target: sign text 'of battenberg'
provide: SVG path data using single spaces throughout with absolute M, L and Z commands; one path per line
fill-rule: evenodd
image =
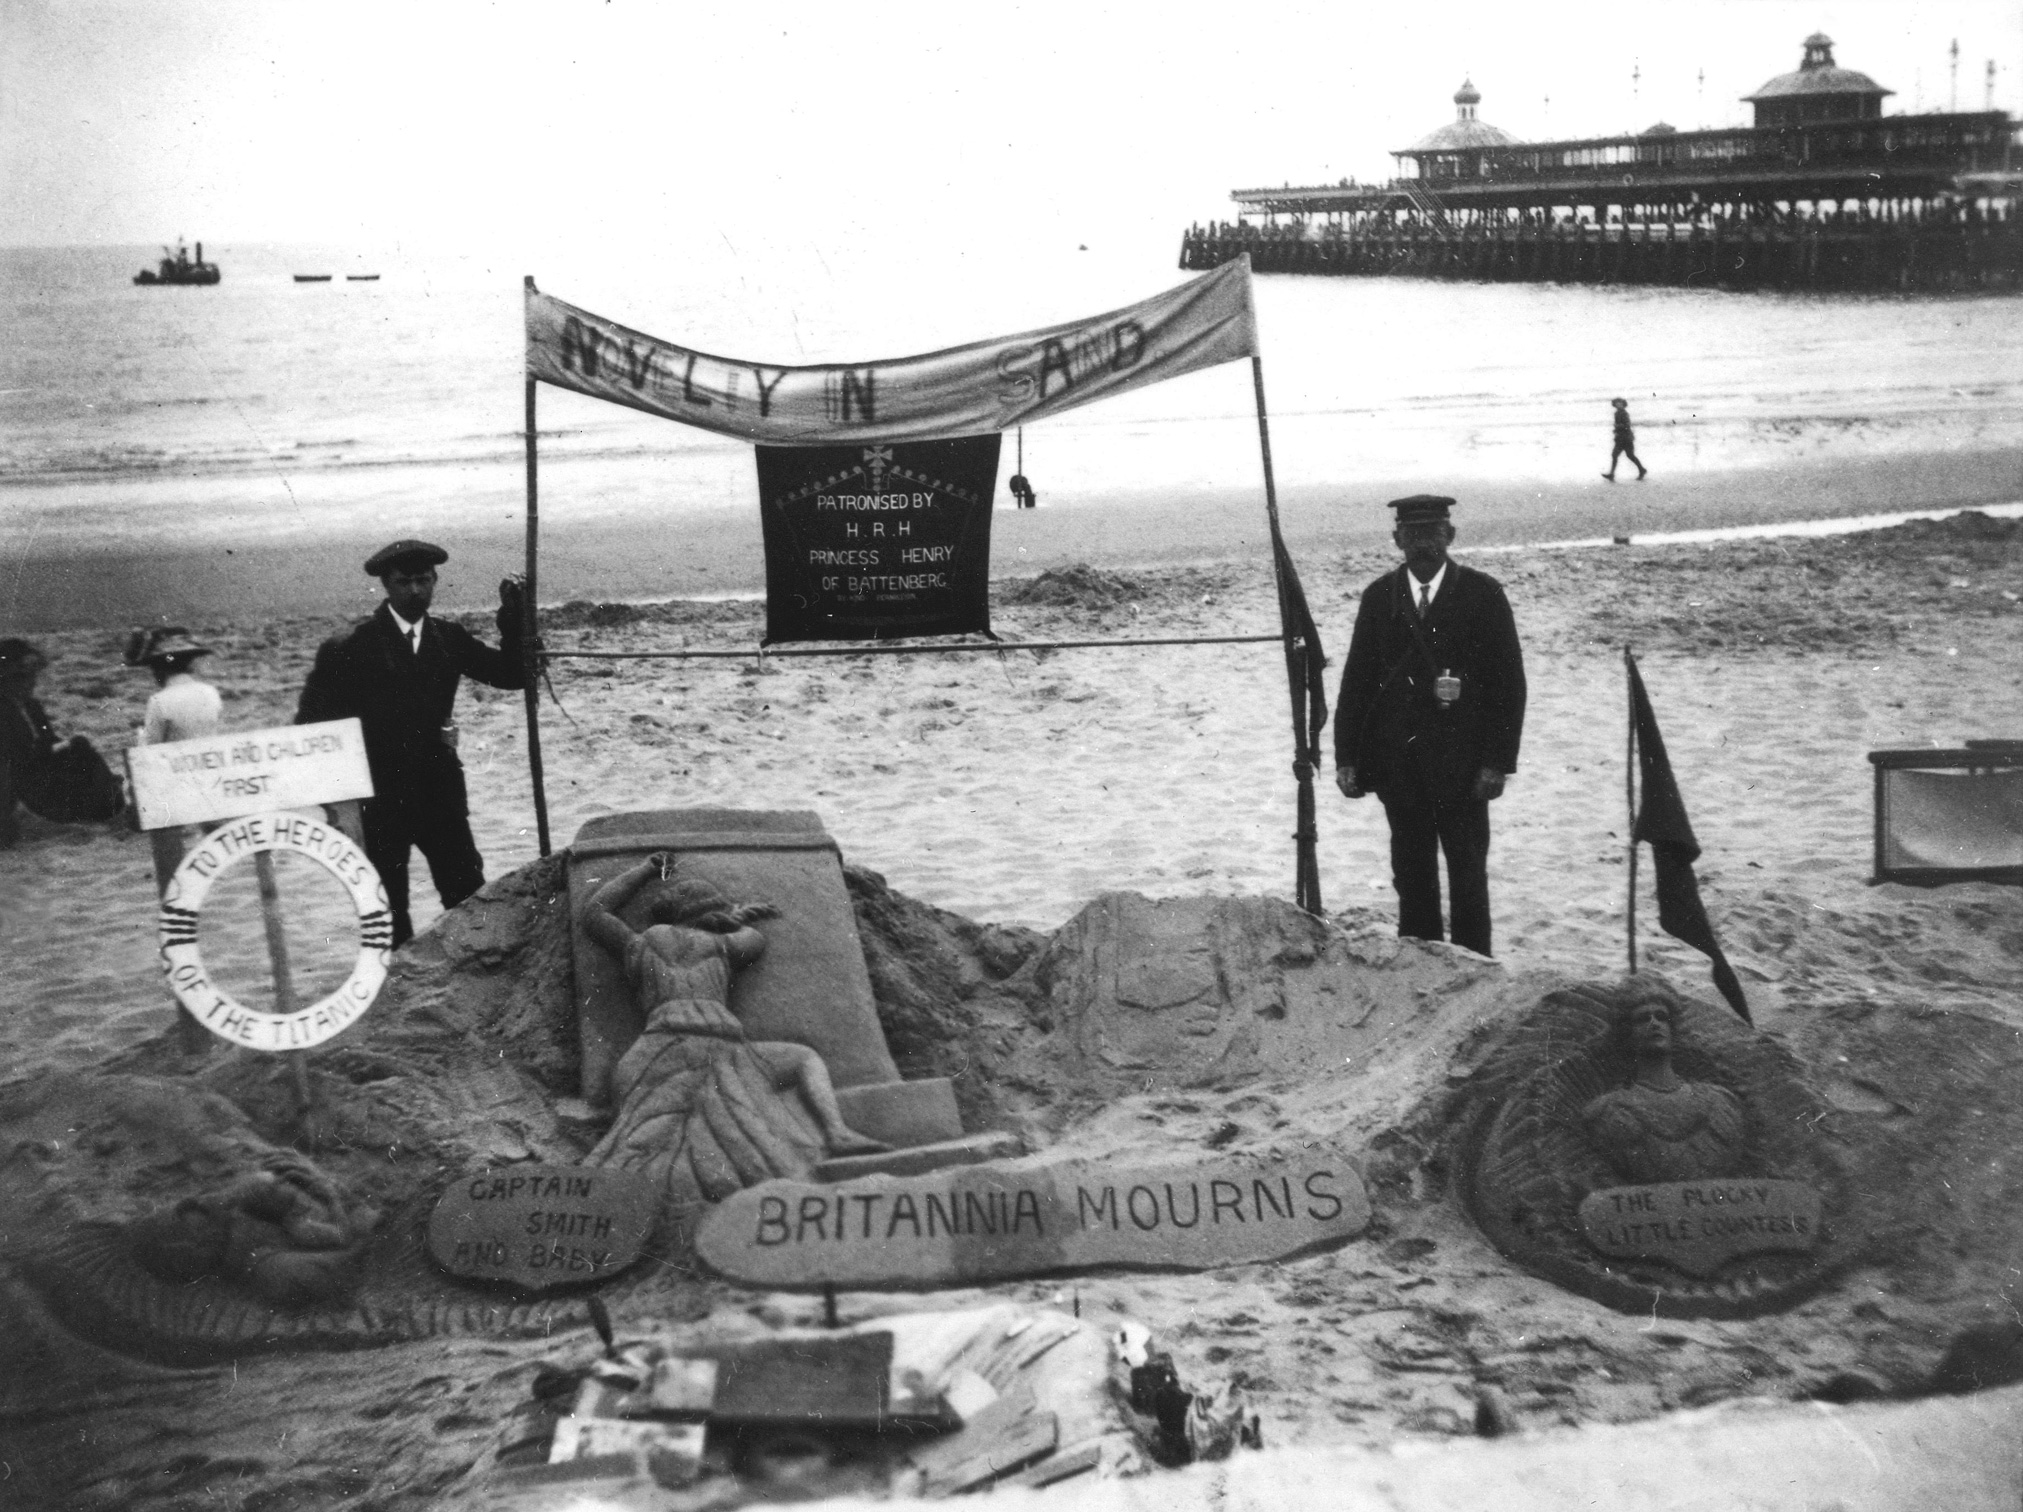
M 126 754 L 141 829 L 150 830 L 212 822 L 258 812 L 313 806 L 372 796 L 372 786 L 359 720 L 345 720 L 235 732 L 190 740 L 132 747 Z
M 780 445 L 931 440 L 996 431 L 1257 352 L 1247 261 L 1240 260 L 1134 305 L 1091 318 L 921 355 L 836 365 L 788 366 L 714 356 L 636 331 L 529 288 L 526 297 L 527 373 L 544 382 L 752 441 Z
M 697 1234 L 698 1253 L 714 1270 L 753 1286 L 955 1284 L 1095 1266 L 1197 1269 L 1276 1259 L 1361 1233 L 1371 1212 L 1356 1166 L 1338 1155 L 1304 1150 L 1287 1158 L 1251 1157 L 1137 1168 L 1110 1161 L 1020 1162 L 962 1168 L 907 1179 L 873 1178 L 827 1185 L 776 1181 L 738 1193 L 713 1210 Z
M 638 1259 L 658 1212 L 658 1192 L 652 1180 L 618 1168 L 525 1164 L 471 1171 L 451 1182 L 431 1216 L 427 1242 L 432 1258 L 454 1275 L 538 1290 L 610 1279 Z

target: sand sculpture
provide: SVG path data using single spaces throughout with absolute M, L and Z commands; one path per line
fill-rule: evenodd
M 582 1100 L 613 1119 L 588 1163 L 651 1171 L 663 1181 L 670 1214 L 681 1216 L 761 1181 L 962 1164 L 1020 1148 L 1004 1134 L 965 1136 L 949 1080 L 902 1080 L 885 1041 L 836 845 L 814 813 L 704 809 L 612 815 L 585 823 L 570 848 L 569 873 Z
M 1639 1183 L 1686 1181 L 1744 1174 L 1749 1161 L 1745 1110 L 1739 1097 L 1722 1085 L 1683 1079 L 1672 1064 L 1672 1049 L 1680 1003 L 1668 986 L 1654 978 L 1635 987 L 1617 1017 L 1617 1031 L 1629 1044 L 1637 1066 L 1629 1085 L 1600 1094 L 1581 1109 L 1579 1118 L 1592 1146 L 1624 1181 Z
M 1527 1268 L 1615 1307 L 1678 1316 L 1745 1316 L 1790 1306 L 1848 1261 L 1854 1240 L 1840 1221 L 1839 1179 L 1812 1131 L 1824 1115 L 1788 1054 L 1728 1013 L 1683 999 L 1659 978 L 1644 975 L 1547 994 L 1514 1037 L 1468 1136 L 1463 1195 L 1471 1214 L 1501 1251 Z
M 255 1169 L 211 1195 L 184 1199 L 171 1208 L 137 1220 L 126 1232 L 134 1259 L 150 1276 L 176 1284 L 211 1278 L 241 1283 L 263 1300 L 286 1308 L 340 1304 L 349 1300 L 359 1284 L 361 1252 L 380 1216 L 369 1204 L 350 1204 L 327 1175 L 291 1151 L 274 1151 Z
M 588 900 L 581 921 L 585 933 L 621 960 L 645 1027 L 611 1073 L 617 1117 L 586 1163 L 639 1171 L 651 1177 L 678 1211 L 722 1199 L 741 1189 L 775 1177 L 806 1177 L 826 1154 L 861 1156 L 891 1148 L 846 1126 L 821 1055 L 793 1041 L 753 1039 L 727 1006 L 734 974 L 762 957 L 767 940 L 756 924 L 779 917 L 779 909 L 764 903 L 734 904 L 705 879 L 674 875 L 675 858 L 661 851 L 613 876 Z M 646 908 L 653 923 L 635 931 L 620 911 L 653 880 Z

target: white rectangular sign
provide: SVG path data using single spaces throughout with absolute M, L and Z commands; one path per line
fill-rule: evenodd
M 153 830 L 372 796 L 373 789 L 359 720 L 352 719 L 228 733 L 200 739 L 132 747 L 127 753 L 127 766 L 142 830 Z

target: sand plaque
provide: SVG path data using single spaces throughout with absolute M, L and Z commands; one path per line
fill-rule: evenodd
M 439 1201 L 428 1226 L 428 1248 L 435 1261 L 452 1274 L 473 1279 L 504 1282 L 532 1291 L 608 1280 L 636 1261 L 658 1213 L 658 1192 L 651 1180 L 623 1170 L 539 1164 L 523 1164 L 475 1171 L 455 1180 Z
M 1662 1261 L 1698 1277 L 1715 1276 L 1731 1261 L 1747 1255 L 1779 1251 L 1805 1253 L 1818 1244 L 1822 1203 L 1816 1190 L 1799 1182 L 1745 1179 L 1719 1182 L 1684 1182 L 1598 1189 L 1582 1200 L 1578 1215 L 1589 1244 L 1608 1256 Z
M 875 1178 L 829 1185 L 779 1180 L 735 1194 L 711 1212 L 696 1237 L 699 1257 L 730 1279 L 763 1286 L 963 1284 L 1097 1266 L 1192 1269 L 1277 1259 L 1361 1233 L 1371 1217 L 1367 1196 L 1354 1164 L 1332 1151 L 1302 1151 L 1283 1157 L 1239 1157 L 1211 1162 L 1136 1166 L 1107 1161 L 993 1163 L 902 1179 Z

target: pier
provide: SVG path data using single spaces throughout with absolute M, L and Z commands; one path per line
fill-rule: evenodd
M 2023 154 L 2017 151 L 2018 124 L 1998 110 L 1883 116 L 1880 101 L 1891 91 L 1833 63 L 1830 38 L 1808 37 L 1799 71 L 1773 79 L 1752 95 L 1754 126 L 1684 133 L 1662 122 L 1634 135 L 1526 143 L 1476 117 L 1480 95 L 1469 82 L 1456 93 L 1457 119 L 1394 155 L 1400 174 L 1388 183 L 1288 186 L 1233 190 L 1239 219 L 1190 228 L 1181 241 L 1180 267 L 1200 271 L 1248 253 L 1257 272 L 1714 287 L 1927 292 L 2023 288 Z

